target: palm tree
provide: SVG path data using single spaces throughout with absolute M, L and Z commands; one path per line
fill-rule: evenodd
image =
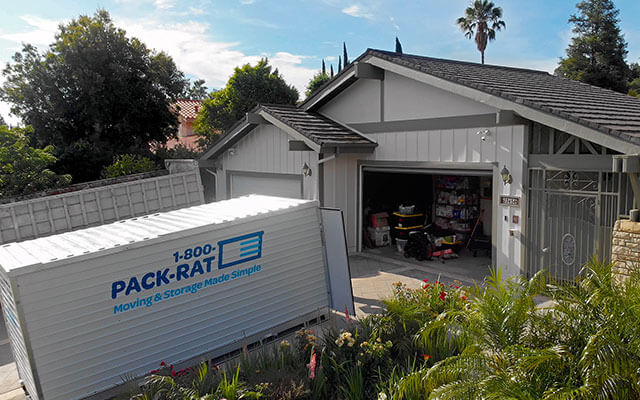
M 484 64 L 484 53 L 489 41 L 495 40 L 496 31 L 506 28 L 506 23 L 502 20 L 502 9 L 499 7 L 495 7 L 494 3 L 487 0 L 475 0 L 465 11 L 465 15 L 457 19 L 457 23 L 461 29 L 465 32 L 465 36 L 470 39 L 474 37 L 478 49 L 481 53 L 482 64 Z

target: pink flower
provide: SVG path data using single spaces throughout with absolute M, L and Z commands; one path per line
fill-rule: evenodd
M 345 304 L 345 318 L 347 322 L 347 323 L 351 324 L 352 322 L 351 318 L 349 314 L 347 306 Z
M 315 350 L 312 354 L 310 362 L 307 366 L 308 366 L 309 370 L 309 377 L 312 381 L 315 377 L 316 362 L 316 356 Z
M 424 279 L 423 282 L 429 282 L 429 279 Z

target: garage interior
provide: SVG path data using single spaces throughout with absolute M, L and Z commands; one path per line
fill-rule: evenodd
M 437 264 L 439 269 L 453 269 L 472 278 L 486 276 L 492 263 L 492 177 L 490 172 L 439 170 L 399 170 L 365 167 L 363 171 L 362 204 L 362 251 L 426 266 Z

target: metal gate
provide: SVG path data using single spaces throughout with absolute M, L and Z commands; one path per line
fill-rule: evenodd
M 621 182 L 621 174 L 605 172 L 544 170 L 530 169 L 530 176 L 527 233 L 527 257 L 526 274 L 531 276 L 541 269 L 546 269 L 554 279 L 562 281 L 571 281 L 577 276 L 584 265 L 593 256 L 601 260 L 608 260 L 611 252 L 611 235 L 613 226 L 622 208 L 627 206 L 627 182 Z

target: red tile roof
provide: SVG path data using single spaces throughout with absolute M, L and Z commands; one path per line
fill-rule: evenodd
M 176 101 L 173 106 L 178 110 L 179 116 L 183 119 L 187 120 L 191 119 L 195 119 L 201 107 L 203 100 L 195 100 L 181 99 Z

